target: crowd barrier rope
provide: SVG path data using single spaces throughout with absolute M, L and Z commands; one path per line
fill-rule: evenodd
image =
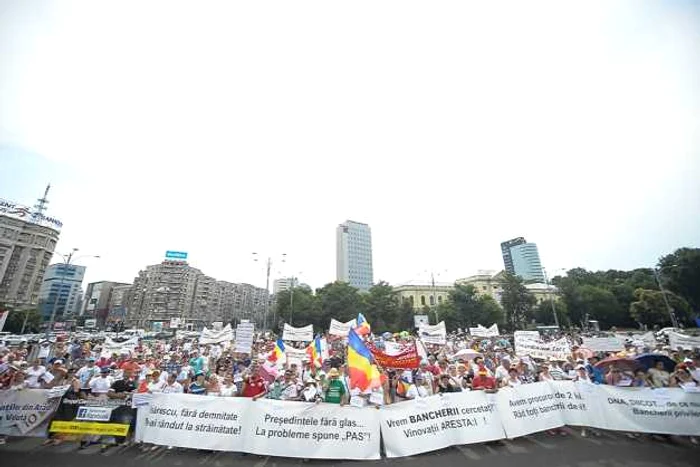
M 568 425 L 629 432 L 689 436 L 700 436 L 700 394 L 677 388 L 625 388 L 570 381 L 548 381 L 501 389 L 496 394 L 479 391 L 452 393 L 398 403 L 378 408 L 281 401 L 265 399 L 227 398 L 181 394 L 134 394 L 131 408 L 118 403 L 101 403 L 91 400 L 68 402 L 49 390 L 0 391 L 0 434 L 15 436 L 46 436 L 50 432 L 122 436 L 131 435 L 135 441 L 167 446 L 289 457 L 362 460 L 380 458 L 382 444 L 387 457 L 409 456 L 452 446 L 515 438 Z

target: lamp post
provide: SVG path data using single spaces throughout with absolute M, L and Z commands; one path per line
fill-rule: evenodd
M 269 287 L 271 267 L 272 267 L 272 258 L 268 256 L 267 260 L 265 261 L 266 275 L 266 285 L 265 289 L 267 293 L 267 296 L 265 300 L 263 316 L 263 332 L 267 330 L 267 319 L 269 311 L 270 295 Z M 254 262 L 259 262 L 258 252 L 252 252 Z M 286 253 L 282 253 L 281 262 L 286 262 Z
M 676 316 L 673 309 L 668 301 L 667 292 L 661 282 L 660 277 L 659 271 L 665 268 L 652 268 L 654 276 L 662 294 L 663 299 L 671 320 L 672 326 L 675 328 L 679 328 L 679 324 Z M 678 267 L 675 265 L 671 265 L 670 267 Z
M 87 257 L 96 258 L 101 258 L 97 255 L 85 255 L 78 257 L 74 257 L 75 253 L 80 250 L 74 247 L 68 255 L 64 255 L 59 253 L 55 253 L 63 259 L 63 267 L 61 273 L 61 281 L 60 279 L 58 290 L 55 297 L 49 322 L 45 334 L 45 338 L 48 339 L 50 332 L 53 328 L 53 327 L 58 306 L 58 299 L 64 284 L 68 266 L 70 266 L 74 260 Z M 64 306 L 64 313 L 65 311 L 65 304 Z
M 545 283 L 549 292 L 551 292 L 550 302 L 552 310 L 554 321 L 557 328 L 561 327 L 560 326 L 554 303 L 554 294 L 552 290 L 553 287 L 550 282 L 545 268 L 542 268 L 543 276 L 544 274 Z

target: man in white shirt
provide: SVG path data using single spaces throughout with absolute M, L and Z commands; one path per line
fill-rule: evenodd
M 161 390 L 162 393 L 170 394 L 171 393 L 183 393 L 183 386 L 176 380 L 177 376 L 174 372 L 168 375 L 166 383 Z
M 503 357 L 500 365 L 496 369 L 494 375 L 497 381 L 497 383 L 502 384 L 508 381 L 509 377 L 509 371 L 511 367 L 511 363 L 509 357 Z
M 421 375 L 417 374 L 414 378 L 414 382 L 409 387 L 406 393 L 405 398 L 410 400 L 424 398 L 429 396 L 428 391 L 424 385 L 424 381 Z
M 42 387 L 42 381 L 44 376 L 46 372 L 46 368 L 41 365 L 38 359 L 33 361 L 33 366 L 25 370 L 26 378 L 26 384 L 28 388 L 33 388 L 37 389 Z
M 92 379 L 100 374 L 100 369 L 95 363 L 95 359 L 91 357 L 88 359 L 87 364 L 78 370 L 76 376 L 80 381 L 80 386 L 81 390 L 86 390 L 90 388 L 89 384 Z
M 89 387 L 93 396 L 100 397 L 106 397 L 107 392 L 108 393 L 113 381 L 112 377 L 110 375 L 110 368 L 105 367 L 100 370 L 100 376 L 92 379 L 89 383 Z

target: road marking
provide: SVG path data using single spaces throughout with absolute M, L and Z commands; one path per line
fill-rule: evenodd
M 520 446 L 515 444 L 509 440 L 505 439 L 504 439 L 500 441 L 510 453 L 515 454 L 523 454 L 528 452 L 528 449 L 523 446 Z
M 528 435 L 523 438 L 541 447 L 547 449 L 557 449 L 557 446 L 552 444 L 543 442 L 538 440 L 533 437 L 535 436 Z
M 453 446 L 460 451 L 466 458 L 473 460 L 479 460 L 483 457 L 482 456 L 472 449 L 464 446 L 456 445 L 457 446 Z

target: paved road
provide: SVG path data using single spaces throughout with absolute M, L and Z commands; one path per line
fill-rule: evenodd
M 691 444 L 687 439 L 677 437 L 665 438 L 644 435 L 637 439 L 629 439 L 623 433 L 603 432 L 596 436 L 581 437 L 578 431 L 567 429 L 569 436 L 552 436 L 542 433 L 496 443 L 460 446 L 412 457 L 362 462 L 364 466 L 390 464 L 403 467 L 416 467 L 435 464 L 445 467 L 453 467 L 478 464 L 490 467 L 523 467 L 527 466 L 574 467 L 700 467 L 700 447 Z M 359 465 L 353 461 L 331 461 L 293 459 L 217 452 L 158 448 L 152 451 L 145 446 L 113 447 L 101 453 L 99 446 L 92 446 L 80 451 L 76 442 L 65 443 L 59 446 L 43 447 L 42 439 L 22 438 L 10 438 L 5 446 L 0 446 L 0 464 L 4 467 L 122 467 L 145 464 L 156 467 L 280 467 L 304 465 L 317 466 Z

